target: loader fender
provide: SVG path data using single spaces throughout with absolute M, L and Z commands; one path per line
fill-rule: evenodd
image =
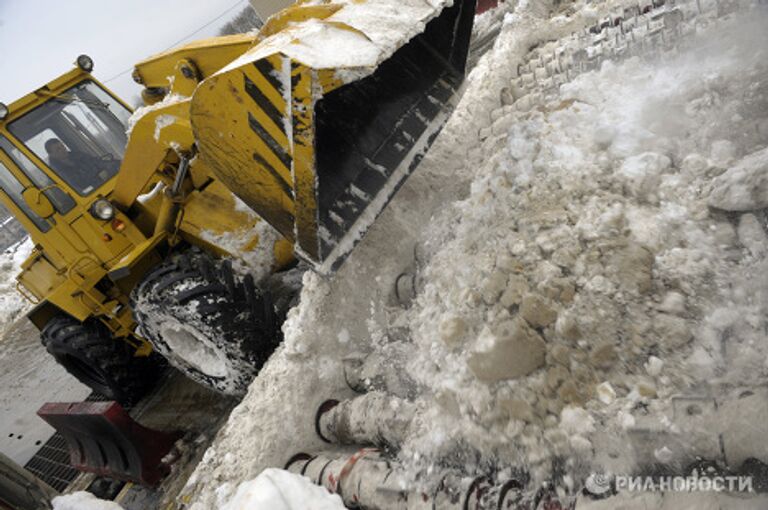
M 57 315 L 62 313 L 60 308 L 48 301 L 42 301 L 31 309 L 27 314 L 27 318 L 34 324 L 37 329 L 42 331 L 52 318 Z
M 110 279 L 116 282 L 130 276 L 134 268 L 140 265 L 148 257 L 156 258 L 155 253 L 155 249 L 159 244 L 167 239 L 167 232 L 160 232 L 135 247 L 116 264 L 112 267 L 108 275 Z

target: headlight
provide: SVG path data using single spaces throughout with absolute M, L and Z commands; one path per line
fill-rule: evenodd
M 0 121 L 5 119 L 8 115 L 9 111 L 8 107 L 4 103 L 0 103 Z
M 76 63 L 79 68 L 86 72 L 90 73 L 93 69 L 94 65 L 93 60 L 89 56 L 85 55 L 81 55 L 77 57 Z
M 107 199 L 99 199 L 93 203 L 90 209 L 91 214 L 96 218 L 107 221 L 113 218 L 115 214 L 115 209 L 113 205 Z

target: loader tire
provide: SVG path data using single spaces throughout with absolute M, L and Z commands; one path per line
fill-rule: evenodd
M 157 356 L 143 357 L 134 356 L 133 349 L 125 342 L 114 338 L 108 328 L 96 319 L 89 319 L 84 324 L 67 315 L 62 314 L 55 317 L 48 322 L 41 332 L 41 340 L 47 351 L 72 375 L 94 391 L 125 406 L 133 406 L 153 386 L 162 371 L 164 364 Z
M 134 316 L 139 326 L 138 333 L 151 342 L 157 352 L 164 356 L 170 364 L 198 383 L 224 394 L 236 396 L 244 395 L 250 383 L 282 339 L 280 328 L 287 306 L 279 306 L 269 290 L 257 288 L 251 277 L 240 278 L 234 274 L 230 261 L 216 259 L 195 248 L 173 256 L 148 274 L 132 294 Z

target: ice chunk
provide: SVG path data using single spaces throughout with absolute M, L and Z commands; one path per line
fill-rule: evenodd
M 613 388 L 610 383 L 606 381 L 602 383 L 596 387 L 596 393 L 599 400 L 606 405 L 610 405 L 616 398 L 616 394 Z
M 755 257 L 761 257 L 765 255 L 768 250 L 768 238 L 763 227 L 757 217 L 753 214 L 745 214 L 740 219 L 737 231 L 739 240 L 744 247 Z
M 560 428 L 566 432 L 575 435 L 592 433 L 595 429 L 595 422 L 593 417 L 584 408 L 578 407 L 568 406 L 563 409 L 561 413 Z
M 616 177 L 624 184 L 625 189 L 628 194 L 650 202 L 655 202 L 657 199 L 658 190 L 661 183 L 661 175 L 671 167 L 671 160 L 666 156 L 657 153 L 647 152 L 642 154 L 628 158 L 624 162 L 621 167 L 616 173 Z
M 485 382 L 493 382 L 520 377 L 529 374 L 543 365 L 545 357 L 545 344 L 542 338 L 522 320 L 517 319 L 497 327 L 495 332 L 488 327 L 484 328 L 479 337 L 475 350 L 471 353 L 467 362 L 470 368 L 477 378 Z
M 748 155 L 721 175 L 714 179 L 708 202 L 709 206 L 728 211 L 744 211 L 768 208 L 768 147 Z
M 655 377 L 659 375 L 663 367 L 664 363 L 661 359 L 655 356 L 650 356 L 644 366 L 647 373 L 652 376 Z

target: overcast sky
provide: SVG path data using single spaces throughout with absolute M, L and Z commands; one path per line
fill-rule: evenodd
M 247 0 L 83 0 L 0 0 L 0 102 L 10 103 L 69 69 L 79 54 L 87 54 L 95 60 L 94 76 L 103 81 L 109 80 L 107 85 L 129 102 L 140 93 L 140 87 L 133 83 L 129 72 L 112 79 L 141 60 L 170 46 L 191 34 L 184 42 L 215 35 L 220 27 L 248 5 Z M 208 23 L 212 25 L 195 32 Z

